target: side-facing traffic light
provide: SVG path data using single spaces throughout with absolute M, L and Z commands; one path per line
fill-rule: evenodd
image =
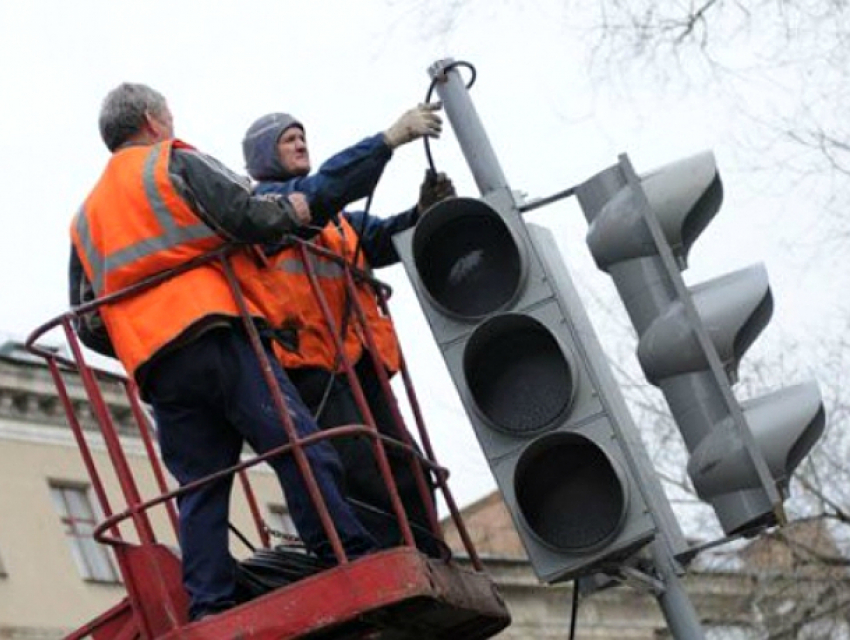
M 508 187 L 489 190 L 482 199 L 456 198 L 439 203 L 426 212 L 416 227 L 395 237 L 397 248 L 472 425 L 537 575 L 549 583 L 582 575 L 628 556 L 653 538 L 657 529 L 650 504 L 664 499 L 608 365 L 549 231 L 524 222 Z
M 825 420 L 819 389 L 814 382 L 788 387 L 764 397 L 738 404 L 732 390 L 740 359 L 771 318 L 772 300 L 765 269 L 760 264 L 687 288 L 682 277 L 690 247 L 718 211 L 722 200 L 722 187 L 713 154 L 706 152 L 638 177 L 626 156 L 575 189 L 589 225 L 587 241 L 598 267 L 611 275 L 639 337 L 638 357 L 647 379 L 662 390 L 690 454 L 688 471 L 698 496 L 712 505 L 726 534 L 749 532 L 784 521 L 783 505 L 792 473 L 823 432 Z

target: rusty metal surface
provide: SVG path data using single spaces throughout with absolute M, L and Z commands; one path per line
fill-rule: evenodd
M 504 603 L 489 578 L 484 574 L 463 569 L 452 563 L 428 559 L 414 549 L 399 548 L 372 555 L 316 575 L 220 614 L 206 618 L 161 637 L 161 640 L 221 640 L 237 638 L 247 640 L 351 640 L 363 638 L 387 640 L 414 638 L 462 638 L 472 640 L 490 637 L 509 624 L 510 618 Z

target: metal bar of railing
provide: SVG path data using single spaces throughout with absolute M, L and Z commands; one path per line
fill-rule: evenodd
M 90 447 L 84 433 L 84 428 L 77 417 L 63 378 L 55 358 L 47 358 L 47 365 L 52 377 L 71 429 L 90 479 L 102 513 L 107 517 L 112 516 L 112 509 Z M 113 534 L 120 536 L 120 532 L 116 529 Z
M 384 396 L 392 414 L 397 437 L 407 445 L 412 445 L 412 440 L 400 412 L 394 395 L 389 384 L 389 379 L 384 366 L 379 356 L 373 332 L 357 299 L 357 290 L 350 272 L 346 269 L 345 274 L 347 292 L 353 301 L 353 307 L 360 327 Z M 432 533 L 438 537 L 442 538 L 436 516 L 434 505 L 421 467 L 414 458 L 407 458 L 416 483 L 419 494 L 427 514 Z
M 229 284 L 234 294 L 247 335 L 257 357 L 263 378 L 267 385 L 277 412 L 289 440 L 293 444 L 292 453 L 310 498 L 338 562 L 345 565 L 348 559 L 335 526 L 330 516 L 323 496 L 317 485 L 314 474 L 301 444 L 301 438 L 297 432 L 287 407 L 286 401 L 274 375 L 269 358 L 264 348 L 241 291 L 241 287 L 230 263 L 226 258 L 222 257 L 220 261 Z
M 333 338 L 340 362 L 345 372 L 359 410 L 368 428 L 378 432 L 375 420 L 352 365 L 345 352 L 344 336 L 341 335 L 320 285 L 314 268 L 308 256 L 306 247 L 303 243 L 300 247 L 301 258 L 315 298 L 319 304 L 325 321 Z M 391 506 L 397 518 L 405 544 L 415 547 L 415 540 L 401 500 L 395 480 L 384 448 L 380 439 L 375 438 L 372 442 L 379 470 L 389 494 Z M 356 297 L 351 302 L 354 307 L 360 309 Z M 346 273 L 347 263 L 344 263 L 343 268 Z
M 151 436 L 152 427 L 140 405 L 138 390 L 134 382 L 128 379 L 125 383 L 124 387 L 132 412 L 137 424 L 139 433 L 149 460 L 159 492 L 164 493 L 168 490 L 167 484 L 159 458 L 154 447 Z M 164 504 L 176 539 L 179 537 L 179 529 L 177 513 L 174 503 L 170 501 Z
M 122 447 L 110 413 L 93 372 L 86 364 L 81 348 L 68 321 L 62 323 L 69 345 L 79 369 L 79 374 L 90 401 L 93 414 L 100 428 L 108 454 L 113 465 L 119 485 L 132 511 L 142 500 Z M 147 514 L 134 510 L 133 522 L 141 542 L 151 544 L 155 543 L 155 536 Z
M 424 419 L 411 377 L 402 352 L 400 350 L 400 366 L 399 373 L 401 374 L 408 402 L 417 427 L 419 437 L 426 456 L 436 470 L 435 477 L 437 487 L 442 494 L 449 512 L 449 516 L 458 531 L 459 536 L 474 569 L 482 572 L 484 568 L 461 516 L 459 508 L 447 483 L 448 471 L 437 464 L 433 446 L 426 428 Z M 378 297 L 382 311 L 388 318 L 392 319 L 386 300 L 382 295 Z
M 262 545 L 266 549 L 270 548 L 270 538 L 268 530 L 264 523 L 253 488 L 247 475 L 244 470 L 237 473 L 243 490 L 250 513 Z

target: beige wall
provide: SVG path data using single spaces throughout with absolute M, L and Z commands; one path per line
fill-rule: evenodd
M 90 485 L 78 448 L 71 440 L 68 428 L 53 426 L 36 427 L 0 418 L 0 553 L 7 575 L 0 578 L 0 637 L 18 635 L 26 627 L 37 635 L 59 636 L 63 629 L 74 628 L 101 613 L 121 599 L 124 593 L 121 585 L 88 582 L 81 578 L 74 563 L 62 525 L 50 497 L 48 482 L 52 480 Z M 252 473 L 252 483 L 264 516 L 269 503 L 282 503 L 282 496 L 275 477 L 268 472 Z M 111 509 L 116 513 L 125 507 L 105 451 L 99 445 L 93 456 L 108 490 Z M 143 498 L 151 498 L 159 493 L 146 458 L 136 454 L 130 461 Z M 236 490 L 232 510 L 234 523 L 254 542 L 258 541 L 242 492 Z M 152 516 L 158 539 L 164 543 L 174 545 L 175 539 L 164 509 L 160 508 Z M 231 549 L 239 557 L 249 552 L 234 536 Z M 131 524 L 122 527 L 122 535 L 135 540 Z M 42 431 L 37 440 L 31 436 L 37 431 Z
M 0 445 L 0 484 L 3 488 L 0 528 L 0 548 L 8 576 L 0 582 L 0 623 L 7 626 L 62 627 L 73 621 L 81 621 L 103 610 L 121 598 L 121 588 L 84 582 L 79 576 L 68 547 L 59 518 L 50 499 L 48 479 L 57 479 L 87 483 L 76 449 L 65 446 L 4 440 Z

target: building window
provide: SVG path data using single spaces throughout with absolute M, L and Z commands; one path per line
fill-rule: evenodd
M 2 560 L 2 557 L 0 557 L 0 578 L 6 577 L 8 575 Z
M 119 582 L 119 576 L 107 547 L 95 541 L 92 534 L 98 520 L 86 486 L 71 484 L 51 483 L 50 490 L 52 500 L 59 515 L 76 565 L 83 579 L 100 582 Z
M 279 504 L 268 504 L 268 510 L 269 516 L 267 522 L 267 526 L 272 538 L 277 538 L 279 542 L 287 542 L 286 538 L 290 536 L 297 537 L 297 533 L 294 523 L 286 506 Z

